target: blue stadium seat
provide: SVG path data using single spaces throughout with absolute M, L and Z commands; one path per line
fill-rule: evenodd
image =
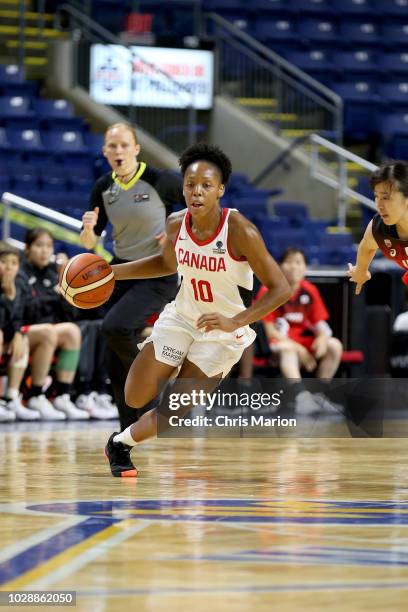
M 231 200 L 232 207 L 236 208 L 244 215 L 250 220 L 255 222 L 256 218 L 260 216 L 266 216 L 268 211 L 267 210 L 267 198 L 261 198 L 257 200 L 252 197 L 254 196 L 246 197 L 247 196 L 242 197 L 234 196 Z
M 331 233 L 327 232 L 322 232 L 319 238 L 320 246 L 326 249 L 330 249 L 334 250 L 346 247 L 352 247 L 354 243 L 351 233 L 347 232 L 335 232 Z
M 233 192 L 239 192 L 241 188 L 247 188 L 250 184 L 249 178 L 246 174 L 235 172 L 231 174 L 226 190 L 228 193 Z
M 38 83 L 35 81 L 23 81 L 25 82 L 1 83 L 0 81 L 0 91 L 1 95 L 8 96 L 26 96 L 32 99 L 36 98 L 38 90 Z
M 22 96 L 2 96 L 0 99 L 0 120 L 3 120 L 11 118 L 20 118 L 29 119 L 37 117 L 35 113 L 31 108 L 31 98 Z
M 286 217 L 289 221 L 291 225 L 299 225 L 303 223 L 305 219 L 309 216 L 307 204 L 296 202 L 279 202 L 274 204 L 274 211 L 277 216 L 282 217 Z
M 9 149 L 11 145 L 8 139 L 7 133 L 5 128 L 1 127 L 0 128 L 0 149 L 4 149 L 7 150 Z
M 378 121 L 380 105 L 380 99 L 372 83 L 365 81 L 333 84 L 333 89 L 338 95 L 342 97 L 345 103 L 344 116 L 344 126 L 345 132 L 351 135 L 354 140 L 364 140 L 371 134 L 378 132 Z
M 0 175 L 0 194 L 1 194 L 6 191 L 10 191 L 12 188 L 10 180 L 8 176 L 1 174 Z
M 94 180 L 87 180 L 83 179 L 78 181 L 75 176 L 75 180 L 70 184 L 70 191 L 78 195 L 85 194 L 86 197 L 89 197 L 91 191 L 94 184 Z
M 353 21 L 344 20 L 340 25 L 340 33 L 344 42 L 346 42 L 353 47 L 357 44 L 362 47 L 371 46 L 377 46 L 382 38 L 379 33 L 379 28 L 376 22 L 371 20 L 361 21 Z
M 242 2 L 242 0 L 206 0 L 205 5 L 205 10 L 208 11 L 221 12 L 227 10 L 239 11 L 239 10 L 244 8 L 246 3 Z
M 335 12 L 338 14 L 352 15 L 369 17 L 373 15 L 374 11 L 374 6 L 372 0 L 332 0 L 332 6 Z
M 22 155 L 19 151 L 12 147 L 8 137 L 6 129 L 0 126 L 0 165 L 6 166 L 8 163 L 18 164 L 22 162 Z
M 62 212 L 64 206 L 66 206 L 69 197 L 66 191 L 62 190 L 55 189 L 49 189 L 48 186 L 43 186 L 43 188 L 36 192 L 35 195 L 36 201 L 42 205 L 46 206 L 55 210 Z
M 42 132 L 44 143 L 50 150 L 56 153 L 88 153 L 88 148 L 84 145 L 82 132 L 78 130 L 51 130 Z
M 68 101 L 63 99 L 48 99 L 38 98 L 33 101 L 33 108 L 37 113 L 39 117 L 44 118 L 68 118 L 74 116 L 73 108 L 72 104 Z
M 353 244 L 352 234 L 343 232 L 345 233 L 322 233 L 319 238 L 320 256 L 319 254 L 320 263 L 324 265 L 343 266 L 350 262 L 354 262 L 355 260 L 357 247 Z
M 84 132 L 84 141 L 89 150 L 93 155 L 98 156 L 102 155 L 102 149 L 104 142 L 104 135 L 102 134 L 90 132 Z
M 14 170 L 11 166 L 10 171 L 12 173 L 13 189 L 17 189 L 15 191 L 29 193 L 37 191 L 39 188 L 39 179 L 37 169 L 36 167 L 30 164 L 22 164 Z
M 24 69 L 16 64 L 0 64 L 0 81 L 1 85 L 9 83 L 9 84 L 14 83 L 23 83 L 25 79 Z
M 267 14 L 274 14 L 278 16 L 287 17 L 290 10 L 290 6 L 287 0 L 252 0 L 250 4 L 251 9 L 257 14 L 262 11 L 262 13 Z
M 404 17 L 406 18 L 408 14 L 408 0 L 373 0 L 374 6 L 378 13 L 380 13 L 385 16 Z
M 55 173 L 47 174 L 49 173 L 43 172 L 41 179 L 41 184 L 43 189 L 49 192 L 57 192 L 66 191 L 68 188 L 68 182 L 66 174 L 63 172 L 59 175 Z
M 383 53 L 379 55 L 378 62 L 378 67 L 383 73 L 385 77 L 398 78 L 405 76 L 408 78 L 408 52 L 392 52 L 390 53 Z
M 31 180 L 35 183 L 39 179 L 40 175 L 38 167 L 28 162 L 23 162 L 17 165 L 9 164 L 8 169 L 9 173 L 13 180 L 22 180 L 26 182 Z
M 14 129 L 7 129 L 7 138 L 11 146 L 16 149 L 22 151 L 45 151 L 39 130 L 35 129 L 26 129 L 22 130 Z
M 305 233 L 302 229 L 282 229 L 273 239 L 275 244 L 275 248 L 281 253 L 286 249 L 290 247 L 294 247 L 303 248 L 310 245 L 313 239 Z
M 33 101 L 33 106 L 41 122 L 41 127 L 46 129 L 57 130 L 82 130 L 84 126 L 84 121 L 80 118 L 74 116 L 72 104 L 65 100 L 38 99 Z
M 256 224 L 258 228 L 261 233 L 266 244 L 271 244 L 275 238 L 281 231 L 285 229 L 289 229 L 289 222 L 287 218 L 280 218 L 276 216 L 270 217 L 264 217 L 260 220 L 258 219 Z
M 381 116 L 381 130 L 383 146 L 387 155 L 396 159 L 408 159 L 408 113 L 392 113 L 392 114 Z
M 335 221 L 330 221 L 323 219 L 315 219 L 305 218 L 301 220 L 304 231 L 308 232 L 317 237 L 322 233 L 325 232 L 330 225 L 335 225 Z
M 297 41 L 298 37 L 294 24 L 290 19 L 278 18 L 262 15 L 258 15 L 255 23 L 254 34 L 256 38 L 262 42 L 271 44 L 272 43 L 284 41 L 286 42 Z
M 408 16 L 407 21 L 403 21 L 399 23 L 384 23 L 382 27 L 382 34 L 381 41 L 384 46 L 392 49 L 396 52 L 400 50 L 401 46 L 408 48 Z
M 286 53 L 285 58 L 290 62 L 294 64 L 299 68 L 318 80 L 322 82 L 331 82 L 335 77 L 337 71 L 334 65 L 330 51 L 322 49 L 310 49 L 312 50 L 295 51 Z
M 377 89 L 381 100 L 392 105 L 393 107 L 398 108 L 402 111 L 404 109 L 400 107 L 405 107 L 407 113 L 408 111 L 408 78 L 407 81 L 387 83 L 382 83 L 378 85 Z
M 348 262 L 352 263 L 355 261 L 356 255 L 356 247 L 343 247 L 345 248 L 334 249 L 328 250 L 330 249 L 319 248 L 319 265 L 342 267 L 346 266 Z
M 333 62 L 338 69 L 342 72 L 345 79 L 349 80 L 350 76 L 359 78 L 360 80 L 371 79 L 373 75 L 376 77 L 378 73 L 378 67 L 376 53 L 372 51 L 362 50 L 358 51 L 338 51 L 333 54 Z
M 336 24 L 333 20 L 300 18 L 298 25 L 299 36 L 306 42 L 312 45 L 338 45 L 340 41 L 339 35 L 337 29 Z
M 291 9 L 295 14 L 314 15 L 325 18 L 329 18 L 333 16 L 333 12 L 330 0 L 292 0 L 290 4 Z

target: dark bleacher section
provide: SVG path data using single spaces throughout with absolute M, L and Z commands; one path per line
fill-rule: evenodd
M 80 219 L 88 204 L 89 195 L 95 179 L 109 168 L 101 153 L 103 138 L 101 134 L 91 133 L 83 120 L 74 116 L 72 105 L 65 100 L 52 100 L 39 97 L 35 85 L 25 81 L 23 73 L 14 67 L 0 66 L 0 135 L 0 188 L 76 218 Z M 310 219 L 306 204 L 289 202 L 272 202 L 282 195 L 282 189 L 267 190 L 254 187 L 245 174 L 233 173 L 223 200 L 223 205 L 237 209 L 258 226 L 271 253 L 277 258 L 288 246 L 296 246 L 304 249 L 311 264 L 321 264 L 342 265 L 355 257 L 355 250 L 349 234 L 331 234 L 328 221 Z M 13 237 L 22 240 L 25 232 L 24 227 L 13 223 Z M 20 85 L 24 95 L 9 95 L 9 85 Z M 78 250 L 74 247 L 68 250 L 70 255 L 75 254 Z
M 108 169 L 101 151 L 103 140 L 103 135 L 91 133 L 83 120 L 74 116 L 73 106 L 65 100 L 44 99 L 38 96 L 38 85 L 34 82 L 26 81 L 22 70 L 14 65 L 0 65 L 0 186 L 2 191 L 9 191 L 48 207 L 80 219 L 86 207 L 92 186 L 96 178 Z M 15 224 L 13 228 L 13 238 L 22 239 L 25 229 Z
M 383 155 L 407 157 L 408 153 L 407 125 L 408 104 L 408 0 L 253 0 L 249 3 L 245 0 L 206 0 L 205 10 L 217 12 L 312 76 L 337 92 L 345 101 L 345 130 L 346 142 L 372 141 L 375 147 L 380 144 Z
M 347 143 L 371 141 L 373 152 L 380 143 L 384 155 L 392 156 L 397 150 L 403 158 L 408 154 L 404 120 L 400 130 L 396 130 L 388 116 L 397 112 L 404 116 L 408 113 L 408 100 L 403 94 L 408 82 L 408 0 L 250 0 L 205 0 L 200 7 L 202 12 L 216 12 L 339 94 L 345 101 L 345 139 Z M 112 30 L 122 22 L 122 30 L 136 25 L 136 31 L 142 32 L 146 22 L 158 41 L 165 40 L 179 46 L 184 36 L 195 33 L 194 4 L 187 1 L 165 2 L 158 0 L 139 0 L 137 10 L 126 1 L 96 0 L 92 3 L 94 14 Z M 113 4 L 118 10 L 116 17 L 111 19 L 110 14 Z M 228 64 L 228 57 L 223 60 Z M 387 130 L 391 127 L 391 135 Z

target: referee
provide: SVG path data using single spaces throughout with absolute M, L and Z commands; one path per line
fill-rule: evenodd
M 80 237 L 82 245 L 88 249 L 93 249 L 109 221 L 113 228 L 114 252 L 113 264 L 126 262 L 157 254 L 161 249 L 157 238 L 164 230 L 166 217 L 171 213 L 173 204 L 184 204 L 181 178 L 168 171 L 156 169 L 138 161 L 140 150 L 135 129 L 127 123 L 115 123 L 106 129 L 103 153 L 113 170 L 97 180 L 91 193 L 89 209 L 82 217 L 83 227 Z M 124 390 L 127 373 L 138 352 L 137 345 L 140 340 L 140 335 L 151 315 L 159 313 L 168 302 L 174 299 L 177 289 L 177 275 L 156 278 L 120 281 L 116 283 L 114 291 L 106 306 L 107 310 L 102 327 L 107 344 L 106 351 L 106 364 L 119 414 L 122 431 L 137 420 L 137 411 L 127 406 L 124 397 Z

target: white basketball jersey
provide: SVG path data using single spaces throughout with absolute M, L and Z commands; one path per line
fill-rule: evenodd
M 202 313 L 217 312 L 228 317 L 232 317 L 243 310 L 251 304 L 253 281 L 253 272 L 246 260 L 238 260 L 233 257 L 228 248 L 228 237 L 229 217 L 231 209 L 223 208 L 220 223 L 213 237 L 201 242 L 194 235 L 191 228 L 191 214 L 186 210 L 175 244 L 179 273 L 182 277 L 182 283 L 175 301 L 178 313 L 194 324 Z

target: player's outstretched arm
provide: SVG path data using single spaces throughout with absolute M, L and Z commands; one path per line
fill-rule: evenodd
M 122 280 L 160 277 L 174 274 L 177 270 L 177 262 L 174 244 L 183 216 L 178 213 L 174 213 L 168 217 L 166 225 L 166 236 L 161 235 L 157 237 L 162 248 L 162 252 L 160 254 L 148 257 L 132 262 L 113 265 L 112 268 L 116 280 Z
M 363 284 L 371 279 L 371 274 L 369 271 L 369 267 L 373 259 L 378 248 L 378 246 L 374 238 L 372 231 L 372 222 L 371 220 L 367 227 L 363 237 L 358 247 L 356 265 L 348 264 L 347 276 L 349 276 L 349 280 L 356 283 L 355 293 L 356 295 L 360 294 Z
M 291 294 L 291 289 L 280 268 L 268 251 L 262 238 L 257 228 L 238 212 L 231 212 L 229 226 L 229 247 L 233 255 L 237 259 L 245 257 L 257 277 L 268 290 L 263 296 L 248 308 L 231 318 L 225 317 L 217 313 L 210 313 L 201 315 L 197 322 L 197 327 L 209 331 L 213 329 L 221 329 L 225 331 L 232 331 L 261 319 L 267 314 L 277 308 L 288 300 Z

